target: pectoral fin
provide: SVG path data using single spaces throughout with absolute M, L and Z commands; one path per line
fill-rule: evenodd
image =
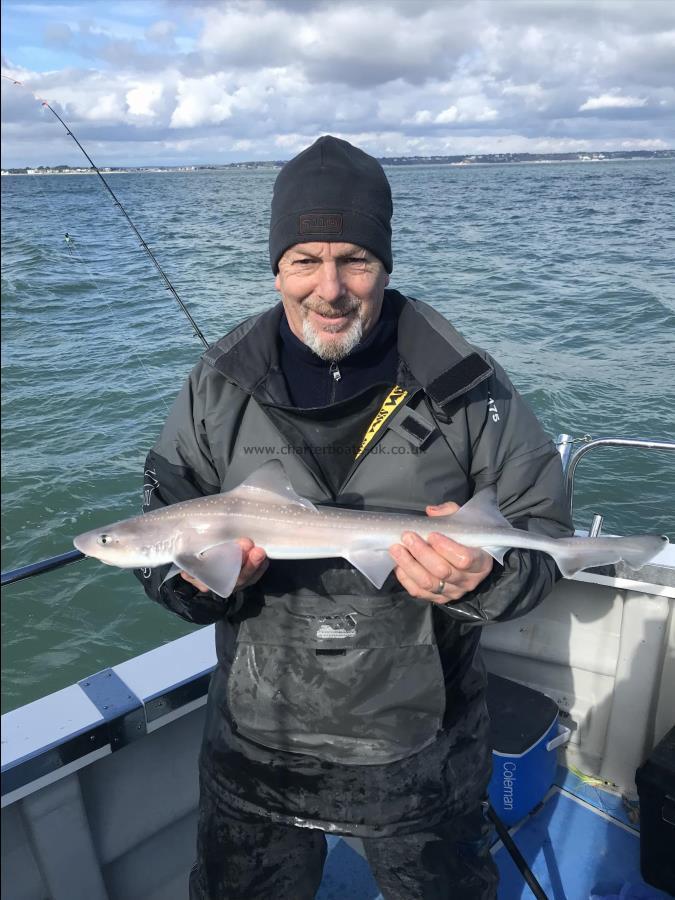
M 505 546 L 485 546 L 481 548 L 498 562 L 498 563 L 503 564 L 504 557 L 510 548 Z
M 174 562 L 177 567 L 203 582 L 215 593 L 224 598 L 229 597 L 233 590 L 240 573 L 242 565 L 242 551 L 240 545 L 235 542 L 224 542 L 202 550 L 195 554 L 183 552 L 174 556 Z
M 371 581 L 376 588 L 380 589 L 395 566 L 395 562 L 387 550 L 354 550 L 345 555 L 345 559 Z

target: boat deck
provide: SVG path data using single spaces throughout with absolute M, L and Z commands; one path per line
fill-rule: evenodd
M 542 804 L 529 816 L 510 830 L 522 854 L 550 900 L 620 900 L 661 900 L 668 900 L 669 895 L 645 884 L 640 875 L 638 826 L 633 823 L 620 798 L 613 794 L 585 783 L 563 767 L 559 767 L 555 783 Z M 328 836 L 329 854 L 325 868 L 323 882 L 315 900 L 383 900 L 364 857 L 350 844 L 336 836 Z M 533 896 L 501 842 L 497 841 L 491 849 L 500 871 L 499 900 L 529 900 Z

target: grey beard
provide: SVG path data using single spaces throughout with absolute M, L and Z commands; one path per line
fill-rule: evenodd
M 358 315 L 346 331 L 336 333 L 329 337 L 324 334 L 321 338 L 308 319 L 303 319 L 303 336 L 305 344 L 318 356 L 325 361 L 338 362 L 347 356 L 360 343 L 363 333 L 363 325 L 361 317 Z

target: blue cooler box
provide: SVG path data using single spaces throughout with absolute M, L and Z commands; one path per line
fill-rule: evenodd
M 557 748 L 569 740 L 571 731 L 558 723 L 559 710 L 555 702 L 544 694 L 507 679 L 491 674 L 488 677 L 487 704 L 491 722 L 491 736 L 493 752 L 493 772 L 488 791 L 491 804 L 500 819 L 508 825 L 514 824 L 530 812 L 543 798 L 553 783 L 557 761 Z

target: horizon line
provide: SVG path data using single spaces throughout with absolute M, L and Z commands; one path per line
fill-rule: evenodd
M 404 160 L 417 161 L 468 161 L 486 159 L 502 159 L 517 158 L 541 159 L 566 157 L 570 158 L 591 157 L 656 156 L 667 154 L 675 154 L 675 147 L 654 149 L 594 150 L 550 151 L 539 153 L 528 151 L 507 151 L 499 153 L 454 154 L 405 155 L 382 156 L 374 157 L 381 163 Z M 101 170 L 163 168 L 224 168 L 242 166 L 265 166 L 284 165 L 289 159 L 254 159 L 225 162 L 215 162 L 193 163 L 189 162 L 129 164 L 103 165 L 96 166 Z M 91 166 L 62 164 L 45 164 L 3 165 L 1 170 L 6 171 L 14 169 L 73 169 L 93 171 Z

